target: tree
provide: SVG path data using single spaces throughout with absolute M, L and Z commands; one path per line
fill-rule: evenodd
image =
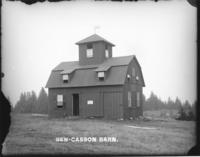
M 196 118 L 196 116 L 197 112 L 196 114 L 197 101 L 194 101 L 193 105 L 192 103 L 192 110 L 194 117 L 195 120 Z
M 188 101 L 187 99 L 181 107 L 179 111 L 180 116 L 176 119 L 181 120 L 194 120 L 195 118 L 195 117 L 192 110 L 192 106 Z
M 182 106 L 182 103 L 178 97 L 176 97 L 175 104 L 174 102 L 175 108 L 179 110 Z
M 48 113 L 48 96 L 46 92 L 43 87 L 42 87 L 39 94 L 37 102 L 37 113 Z
M 32 90 L 28 99 L 27 105 L 29 106 L 29 113 L 34 113 L 36 111 L 37 99 L 36 93 L 33 91 Z
M 15 106 L 14 111 L 15 112 L 20 113 L 24 113 L 25 109 L 26 97 L 25 93 L 21 93 L 19 101 L 18 100 Z
M 178 116 L 177 120 L 186 120 L 187 118 L 187 116 L 184 110 L 183 106 L 181 106 L 179 110 L 179 118 Z

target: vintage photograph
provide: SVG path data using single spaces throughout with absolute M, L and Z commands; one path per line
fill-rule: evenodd
M 2 155 L 25 154 L 98 154 L 133 155 L 186 155 L 196 144 L 197 66 L 197 8 L 187 0 L 155 1 L 150 0 L 133 2 L 91 1 L 83 1 L 37 2 L 30 5 L 20 1 L 2 1 L 2 46 L 1 50 L 2 68 L 2 91 L 11 105 L 11 124 L 7 135 L 4 141 L 2 151 Z

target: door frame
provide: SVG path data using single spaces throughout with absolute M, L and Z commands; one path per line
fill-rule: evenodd
M 79 114 L 78 115 L 74 115 L 74 95 L 78 95 L 78 97 L 79 103 L 80 101 L 80 93 L 72 93 L 72 116 L 79 116 L 80 114 L 80 103 L 79 104 L 78 102 L 78 106 Z

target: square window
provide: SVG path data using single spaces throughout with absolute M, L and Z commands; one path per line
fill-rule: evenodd
M 92 100 L 87 100 L 87 105 L 93 105 L 94 103 L 94 101 Z
M 100 78 L 104 78 L 105 76 L 104 72 L 98 72 L 98 77 Z
M 63 105 L 63 95 L 57 95 L 57 107 L 62 107 Z
M 67 74 L 65 74 L 61 77 L 63 78 L 63 82 L 66 83 L 67 83 L 69 79 L 69 75 Z
M 98 72 L 98 77 L 100 81 L 103 81 L 105 77 L 105 72 Z
M 92 58 L 93 56 L 93 49 L 87 49 L 86 54 L 87 58 Z

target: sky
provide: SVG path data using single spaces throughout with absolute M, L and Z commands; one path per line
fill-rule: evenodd
M 196 99 L 196 68 L 197 64 L 196 57 L 196 18 L 197 10 L 186 1 L 182 0 L 173 0 L 171 1 L 161 1 L 157 2 L 149 1 L 127 2 L 99 2 L 89 1 L 59 2 L 55 3 L 47 2 L 39 2 L 32 5 L 27 5 L 21 2 L 2 1 L 2 70 L 5 75 L 2 81 L 2 91 L 11 101 L 14 105 L 19 98 L 21 92 L 34 91 L 38 94 L 41 88 L 45 86 L 52 69 L 61 62 L 66 61 L 74 61 L 78 60 L 78 46 L 74 43 L 94 34 L 94 26 L 99 26 L 96 33 L 116 45 L 113 49 L 113 57 L 131 55 L 135 55 L 141 66 L 146 86 L 142 89 L 147 99 L 152 91 L 166 102 L 169 96 L 174 100 L 178 96 L 183 103 L 186 99 L 192 104 Z

